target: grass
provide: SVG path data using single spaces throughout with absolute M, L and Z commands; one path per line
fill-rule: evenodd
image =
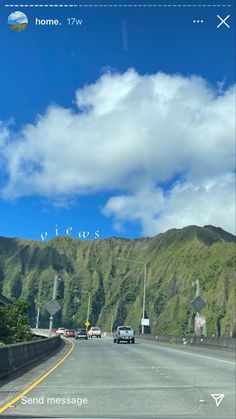
M 16 32 L 20 32 L 24 30 L 27 27 L 28 23 L 22 23 L 20 24 L 8 24 L 9 28 L 14 31 Z

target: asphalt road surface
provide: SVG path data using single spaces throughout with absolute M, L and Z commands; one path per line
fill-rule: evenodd
M 235 418 L 235 362 L 233 353 L 216 349 L 211 349 L 169 345 L 138 339 L 136 344 L 114 344 L 112 338 L 107 337 L 99 339 L 83 340 L 77 341 L 71 339 L 75 347 L 64 362 L 28 393 L 1 414 L 15 418 L 19 415 L 24 418 L 35 416 L 40 417 L 55 417 L 70 418 L 74 417 L 99 418 L 157 418 L 161 417 L 170 418 Z M 43 374 L 58 359 L 54 357 L 20 377 L 14 382 L 6 383 L 2 389 L 5 398 L 0 399 L 1 407 L 13 397 L 14 384 L 21 391 L 29 386 L 33 379 Z M 217 408 L 215 399 L 211 395 L 225 395 Z M 68 340 L 63 352 L 68 351 L 71 344 Z M 11 388 L 11 396 L 6 392 Z

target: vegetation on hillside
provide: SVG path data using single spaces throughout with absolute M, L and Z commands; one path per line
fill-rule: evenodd
M 0 344 L 10 344 L 28 341 L 32 340 L 33 338 L 30 327 L 28 322 L 28 318 L 27 314 L 30 307 L 30 303 L 23 301 L 18 301 L 11 305 L 0 305 Z
M 208 226 L 203 227 L 191 226 L 179 230 L 173 229 L 154 237 L 131 240 L 116 238 L 80 241 L 69 237 L 58 237 L 47 242 L 0 238 L 0 291 L 10 299 L 24 299 L 31 303 L 30 315 L 33 323 L 36 313 L 36 304 L 41 307 L 41 326 L 48 325 L 48 314 L 43 309 L 52 297 L 54 275 L 57 273 L 61 279 L 58 290 L 58 300 L 62 308 L 55 318 L 54 324 L 58 326 L 79 327 L 86 320 L 88 297 L 87 291 L 91 292 L 90 321 L 108 331 L 122 323 L 131 324 L 138 333 L 142 312 L 143 286 L 144 271 L 142 265 L 120 261 L 116 258 L 122 258 L 145 262 L 147 266 L 146 317 L 150 318 L 150 332 L 157 334 L 186 334 L 193 333 L 193 320 L 195 313 L 190 303 L 196 297 L 192 282 L 199 278 L 201 287 L 200 294 L 207 304 L 202 313 L 206 318 L 208 335 L 216 334 L 216 326 L 221 335 L 228 336 L 232 335 L 235 325 L 235 237 L 219 228 Z

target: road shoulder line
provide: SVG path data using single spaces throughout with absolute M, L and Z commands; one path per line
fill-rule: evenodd
M 62 364 L 71 353 L 73 351 L 75 344 L 71 341 L 69 341 L 71 345 L 71 346 L 67 353 L 63 356 L 61 360 L 59 361 L 45 373 L 39 378 L 35 381 L 27 388 L 17 396 L 4 405 L 5 406 L 0 407 L 0 414 L 1 414 L 15 403 L 25 395 L 27 394 L 38 385 L 43 381 L 57 368 Z

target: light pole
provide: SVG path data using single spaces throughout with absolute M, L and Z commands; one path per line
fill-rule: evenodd
M 144 273 L 143 290 L 143 301 L 142 314 L 142 318 L 143 320 L 145 315 L 146 301 L 146 290 L 147 272 L 147 266 L 144 262 L 133 260 L 125 259 L 121 258 L 117 258 L 117 260 L 134 263 L 143 265 L 144 267 Z M 144 326 L 142 323 L 142 334 L 144 334 Z
M 198 279 L 192 282 L 192 286 L 195 287 L 196 293 L 196 298 L 199 296 L 200 292 L 200 282 Z
M 56 300 L 57 296 L 57 292 L 58 282 L 60 279 L 57 275 L 55 275 L 54 280 L 53 295 L 52 299 L 55 300 Z M 53 319 L 53 315 L 50 315 L 49 332 L 49 336 L 50 338 L 52 333 Z
M 90 292 L 88 291 L 82 291 L 82 293 L 84 293 L 88 294 L 88 300 L 87 313 L 87 317 L 86 322 L 87 324 L 89 320 L 90 308 L 90 301 L 91 297 L 90 296 Z M 86 332 L 88 328 L 88 327 L 87 325 L 86 328 Z
M 36 326 L 35 326 L 37 330 L 39 327 L 39 323 L 40 313 L 40 309 L 41 308 L 37 307 L 37 311 L 36 322 Z
M 87 313 L 87 317 L 86 321 L 88 324 L 89 318 L 90 304 L 90 294 L 88 291 L 88 302 Z M 88 327 L 89 326 L 86 326 L 86 332 Z
M 114 317 L 112 314 L 111 321 L 111 327 L 110 330 L 112 334 L 113 331 L 113 325 L 114 321 Z
M 37 312 L 36 319 L 36 323 L 35 328 L 38 329 L 39 327 L 40 311 L 40 306 L 37 300 L 37 299 L 34 300 L 35 304 L 36 312 Z

